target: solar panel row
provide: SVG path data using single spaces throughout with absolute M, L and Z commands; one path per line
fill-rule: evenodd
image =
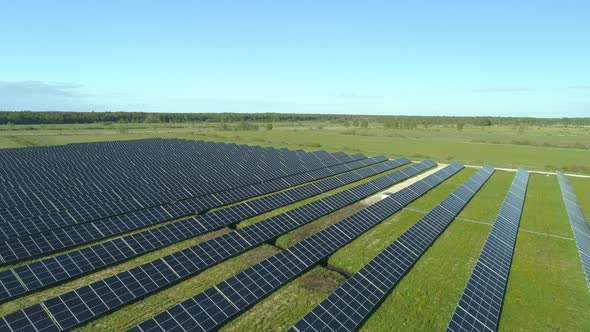
M 301 161 L 292 166 L 302 171 L 310 169 L 305 167 L 307 161 L 326 161 L 335 157 L 324 151 L 310 153 L 285 149 L 265 148 L 232 144 L 170 139 L 163 140 L 145 140 L 118 142 L 111 144 L 100 143 L 78 144 L 48 148 L 53 152 L 42 154 L 29 154 L 39 148 L 18 149 L 12 159 L 28 161 L 14 172 L 15 178 L 7 179 L 1 174 L 13 169 L 6 161 L 11 160 L 6 155 L 7 150 L 0 151 L 4 166 L 0 170 L 0 176 L 5 181 L 0 181 L 0 189 L 7 190 L 18 188 L 32 190 L 37 184 L 45 190 L 62 191 L 57 194 L 72 195 L 70 188 L 108 189 L 110 185 L 122 180 L 125 184 L 156 185 L 161 189 L 166 189 L 162 182 L 173 175 L 168 172 L 162 173 L 162 169 L 166 170 L 179 168 L 183 170 L 179 175 L 188 176 L 186 169 L 190 170 L 201 165 L 215 165 L 207 174 L 213 176 L 208 180 L 215 181 L 220 180 L 228 175 L 221 172 L 225 170 L 227 162 L 234 161 L 241 163 L 250 161 L 264 165 L 271 163 L 282 167 L 286 162 Z M 242 167 L 238 167 L 231 172 L 243 172 Z M 75 153 L 68 153 L 65 149 L 72 149 Z M 50 176 L 51 181 L 43 181 Z M 343 153 L 338 156 L 347 158 Z M 171 159 L 165 156 L 175 156 Z M 256 159 L 246 157 L 256 156 Z M 198 180 L 204 180 L 202 175 Z M 158 175 L 163 177 L 152 177 Z
M 301 183 L 319 179 L 329 176 L 361 166 L 369 165 L 383 160 L 384 156 L 352 162 L 349 164 L 333 166 L 329 168 L 319 169 L 294 178 L 280 179 L 275 182 L 266 182 L 224 192 L 163 206 L 155 207 L 131 213 L 108 218 L 93 222 L 81 224 L 63 228 L 59 228 L 44 232 L 18 238 L 13 238 L 0 242 L 0 264 L 15 262 L 64 249 L 142 228 L 154 225 L 171 219 L 178 218 L 193 214 L 197 211 L 202 211 L 228 204 L 233 203 L 259 195 L 284 189 Z
M 32 205 L 10 207 L 17 215 L 11 220 L 5 220 L 3 226 L 0 230 L 0 240 L 10 239 L 92 221 L 136 211 L 157 207 L 164 204 L 187 200 L 204 200 L 208 197 L 201 198 L 206 195 L 223 196 L 223 192 L 232 190 L 244 191 L 239 189 L 249 185 L 261 182 L 257 175 L 251 171 L 247 174 L 233 174 L 228 170 L 225 178 L 217 182 L 210 182 L 194 181 L 189 178 L 177 188 L 168 189 L 165 193 L 154 191 L 138 194 L 138 190 L 147 190 L 145 182 L 140 188 L 126 188 L 127 191 L 124 196 L 114 200 L 108 200 L 95 195 L 86 197 L 69 197 L 66 202 L 69 206 L 48 214 L 42 214 L 27 216 L 26 211 L 31 211 Z M 301 174 L 293 170 L 277 171 L 274 165 L 267 165 L 261 172 L 274 175 L 266 181 L 283 178 L 290 175 L 295 178 Z M 323 162 L 313 164 L 310 170 L 325 168 Z M 11 209 L 1 209 L 0 214 L 6 219 L 6 213 L 10 213 Z M 334 158 L 330 164 L 335 165 L 343 163 L 339 160 Z M 197 175 L 202 176 L 209 172 L 207 167 Z M 177 173 L 178 169 L 169 169 L 165 172 Z M 59 201 L 53 200 L 51 205 L 60 204 Z M 119 187 L 125 184 L 118 183 L 114 185 Z M 164 175 L 154 176 L 162 179 Z M 349 162 L 347 158 L 343 158 L 345 162 Z
M 304 224 L 362 198 L 381 190 L 379 185 L 398 182 L 435 165 L 432 161 L 428 161 L 382 177 L 378 180 L 359 185 L 336 194 L 260 222 L 245 228 L 231 232 L 195 246 L 145 264 L 130 270 L 45 301 L 35 306 L 41 308 L 42 312 L 32 307 L 14 313 L 0 319 L 0 328 L 9 331 L 40 330 L 49 331 L 69 329 L 93 319 L 107 312 L 132 302 L 199 272 L 208 267 Z
M 516 175 L 501 207 L 495 223 L 485 243 L 479 258 L 453 314 L 447 330 L 456 332 L 463 331 L 497 331 L 499 319 L 504 295 L 509 273 L 523 206 L 527 188 L 529 175 L 527 171 L 521 168 Z
M 371 313 L 386 297 L 397 284 L 467 204 L 494 172 L 493 168 L 485 166 L 464 183 L 378 255 L 337 289 L 326 299 L 313 309 L 292 327 L 289 331 L 351 331 L 356 329 L 368 318 Z
M 128 188 L 129 187 L 124 184 L 125 183 L 121 184 L 120 183 L 117 185 L 122 186 L 128 191 L 124 193 L 127 194 L 132 195 L 133 193 L 134 192 L 129 192 Z M 147 186 L 146 183 L 141 183 L 142 187 L 138 188 L 141 189 L 144 187 L 148 187 L 149 191 L 147 192 L 151 192 L 154 190 L 150 190 L 153 188 Z M 252 176 L 252 169 L 250 169 L 246 170 L 242 169 L 241 173 L 245 172 L 249 172 L 248 176 Z M 199 182 L 200 180 L 202 183 L 202 179 L 195 179 L 197 180 L 191 179 L 194 181 L 184 181 L 187 183 Z M 104 200 L 93 200 L 95 203 L 96 206 L 97 202 L 107 201 L 103 199 Z M 234 168 L 230 169 L 229 175 L 236 172 L 232 169 Z M 272 175 L 274 169 L 270 169 L 272 170 L 268 173 Z M 266 177 L 267 173 L 263 173 L 262 174 L 263 177 Z M 239 183 L 242 178 L 240 178 L 235 182 Z M 97 184 L 92 182 L 92 186 L 97 186 Z M 228 173 L 223 176 L 227 179 Z M 7 196 L 12 198 L 14 196 L 12 195 L 7 195 Z M 205 184 L 204 186 L 198 186 L 201 187 L 205 187 L 209 184 Z M 71 202 L 73 200 L 68 199 L 68 202 Z M 37 194 L 41 194 L 42 193 L 38 193 L 34 195 L 37 197 Z M 51 201 L 52 205 L 56 203 Z M 162 174 L 161 177 L 165 176 L 165 174 Z M 32 204 L 27 204 L 27 208 L 30 205 Z M 235 168 L 235 165 L 230 166 Z M 135 196 L 134 198 L 133 197 L 134 201 L 136 200 Z M 236 168 L 240 169 L 240 166 Z M 199 174 L 199 176 L 203 176 L 201 175 Z M 124 195 L 122 196 L 126 196 L 128 195 Z M 293 163 L 296 164 L 298 163 Z M 141 179 L 144 180 L 146 179 Z
M 258 155 L 254 158 L 244 159 L 245 153 L 253 149 L 245 146 L 238 156 L 225 158 L 211 154 L 204 156 L 200 154 L 197 162 L 186 158 L 195 156 L 182 150 L 177 153 L 165 153 L 160 155 L 164 160 L 141 157 L 131 160 L 126 154 L 122 161 L 119 154 L 115 163 L 108 159 L 104 169 L 94 170 L 103 177 L 95 180 L 87 171 L 74 178 L 74 185 L 64 188 L 63 184 L 76 173 L 69 161 L 61 170 L 59 165 L 52 164 L 43 171 L 63 175 L 50 187 L 41 191 L 27 191 L 27 181 L 22 180 L 4 188 L 0 182 L 0 189 L 12 203 L 20 198 L 26 199 L 25 204 L 13 204 L 0 206 L 0 221 L 10 222 L 32 219 L 37 222 L 46 219 L 58 219 L 63 215 L 64 220 L 71 223 L 88 221 L 181 199 L 180 195 L 191 197 L 228 189 L 230 185 L 245 185 L 251 176 L 259 181 L 283 176 L 287 173 L 306 171 L 316 167 L 332 166 L 336 159 L 322 160 L 313 154 L 306 154 L 301 158 L 274 156 L 276 163 L 266 163 L 258 165 L 264 158 Z M 91 165 L 106 158 L 103 153 L 83 160 Z M 260 175 L 253 174 L 251 170 L 261 166 L 265 172 Z M 146 154 L 150 158 L 155 151 L 151 146 Z M 168 141 L 165 151 L 176 150 L 167 148 L 175 146 Z M 211 149 L 217 143 L 207 143 L 206 148 Z M 39 181 L 36 177 L 30 177 L 29 182 Z M 171 165 L 166 159 L 174 159 L 175 164 Z M 352 157 L 342 157 L 344 162 Z M 26 174 L 32 170 L 20 170 Z M 33 165 L 42 161 L 35 159 Z M 113 155 L 113 151 L 109 151 L 107 156 Z M 259 152 L 269 154 L 264 149 Z M 136 172 L 145 168 L 141 174 Z M 133 178 L 137 174 L 140 178 Z M 171 142 L 183 142 L 177 140 Z M 228 182 L 228 178 L 234 181 Z M 104 179 L 106 173 L 108 178 Z
M 99 205 L 103 204 L 112 211 L 107 214 L 118 214 L 125 211 L 114 211 L 119 204 L 127 204 L 120 202 L 116 204 L 112 204 L 102 199 L 93 198 L 89 203 L 91 205 L 87 208 L 94 210 L 87 213 L 83 208 L 75 209 L 67 212 L 63 209 L 51 215 L 37 216 L 31 220 L 27 220 L 21 216 L 18 217 L 25 220 L 19 221 L 18 225 L 8 226 L 7 234 L 0 234 L 3 238 L 8 238 L 18 236 L 23 232 L 25 233 L 38 232 L 44 229 L 52 228 L 86 221 L 80 214 L 94 214 L 91 219 L 95 217 L 101 217 L 96 215 L 96 208 L 100 209 Z M 131 202 L 140 204 L 131 208 L 136 209 L 141 209 L 151 205 L 144 202 L 140 203 L 141 197 L 131 197 Z M 180 200 L 179 193 L 174 193 L 174 196 L 166 198 L 165 202 L 169 202 L 172 200 Z M 20 214 L 30 208 L 31 204 L 23 207 L 16 207 Z M 180 195 L 186 195 L 189 193 L 187 188 L 183 187 Z M 232 182 L 239 184 L 244 181 L 244 177 L 241 177 Z M 78 198 L 68 199 L 68 203 L 76 202 Z M 210 184 L 200 185 L 194 185 L 201 189 Z M 58 202 L 54 201 L 50 203 L 55 206 Z M 46 221 L 49 221 L 47 226 L 44 225 Z M 124 184 L 118 184 L 118 186 L 124 186 Z M 133 196 L 133 193 L 127 193 L 131 196 Z M 125 187 L 127 191 L 130 188 Z M 11 194 L 6 196 L 12 197 Z M 153 194 L 150 190 L 149 194 Z M 252 173 L 247 176 L 252 176 Z M 285 174 L 280 175 L 285 177 Z M 15 227 L 15 230 L 10 229 Z M 38 194 L 32 193 L 36 196 Z
M 12 238 L 17 236 L 40 232 L 44 230 L 70 225 L 96 219 L 107 216 L 119 214 L 133 210 L 143 209 L 150 206 L 157 205 L 162 202 L 178 201 L 187 197 L 182 197 L 192 193 L 195 197 L 195 189 L 185 186 L 180 191 L 176 190 L 160 201 L 154 202 L 145 202 L 146 195 L 154 195 L 154 191 L 149 191 L 148 194 L 138 197 L 132 188 L 127 188 L 125 199 L 130 196 L 129 201 L 119 201 L 115 203 L 93 197 L 88 200 L 86 207 L 80 205 L 79 197 L 70 198 L 67 200 L 68 204 L 77 204 L 78 206 L 73 209 L 63 209 L 48 215 L 39 215 L 28 219 L 20 215 L 18 221 L 4 225 L 5 231 L 0 234 L 0 239 Z M 230 181 L 236 185 L 244 184 L 245 179 L 253 175 L 248 173 L 248 177 L 239 177 Z M 190 184 L 201 191 L 212 184 L 207 183 L 203 184 Z M 28 205 L 23 207 L 18 206 L 14 208 L 21 214 L 32 207 Z M 52 205 L 60 203 L 53 200 Z M 104 215 L 99 215 L 100 211 L 104 211 Z M 0 213 L 6 213 L 5 208 Z M 124 186 L 124 184 L 117 184 L 117 186 Z M 35 197 L 39 194 L 32 193 Z M 287 176 L 281 173 L 280 176 Z
M 217 285 L 133 328 L 132 331 L 180 331 L 213 330 L 236 315 L 305 271 L 366 231 L 399 210 L 463 168 L 460 164 L 454 163 L 420 181 L 413 184 L 368 207 L 285 250 L 222 282 Z
M 346 173 L 239 204 L 153 229 L 105 242 L 79 250 L 0 272 L 0 301 L 5 301 L 79 276 L 166 246 L 240 221 L 319 194 L 392 169 L 411 162 L 405 158 L 395 160 Z
M 239 161 L 244 153 L 254 153 L 264 159 L 269 156 L 281 158 L 282 151 L 274 151 L 251 147 L 194 141 L 168 140 L 146 140 L 118 142 L 106 148 L 104 143 L 88 144 L 78 144 L 49 148 L 45 154 L 32 154 L 37 148 L 20 149 L 9 159 L 4 149 L 0 153 L 3 157 L 4 166 L 0 172 L 3 179 L 0 183 L 0 188 L 8 190 L 20 187 L 28 191 L 36 189 L 54 191 L 72 188 L 105 189 L 121 177 L 126 184 L 153 184 L 162 189 L 162 180 L 167 180 L 170 174 L 165 174 L 163 179 L 145 177 L 162 173 L 155 167 L 191 169 L 191 166 L 220 163 L 215 154 Z M 178 159 L 160 159 L 161 156 L 178 154 Z M 197 153 L 202 154 L 202 158 L 191 163 L 188 162 Z M 72 195 L 73 191 L 65 191 L 62 195 Z M 6 164 L 10 160 L 12 164 L 22 162 L 22 165 Z M 12 170 L 12 175 L 1 174 Z M 98 182 L 95 188 L 90 181 Z
M 590 227 L 575 193 L 568 179 L 563 173 L 558 171 L 557 174 L 562 194 L 576 243 L 589 290 L 590 290 Z

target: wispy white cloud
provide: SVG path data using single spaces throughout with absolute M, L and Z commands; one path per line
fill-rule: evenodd
M 74 111 L 91 110 L 95 108 L 90 106 L 88 100 L 93 95 L 87 94 L 84 90 L 84 86 L 75 83 L 53 82 L 48 82 L 31 80 L 25 81 L 0 81 L 0 109 L 5 110 L 21 110 L 58 111 Z
M 476 92 L 485 93 L 502 93 L 523 92 L 531 91 L 535 90 L 530 87 L 522 86 L 490 86 L 488 87 L 481 87 L 475 90 Z
M 353 92 L 342 92 L 336 95 L 341 98 L 356 99 L 381 99 L 385 97 L 380 95 L 375 95 L 365 94 Z
M 36 81 L 30 80 L 28 81 L 0 81 L 0 97 L 37 97 L 41 96 L 46 97 L 72 97 L 80 95 L 79 89 L 83 87 L 82 85 L 73 83 L 49 83 L 41 81 Z
M 568 87 L 569 89 L 578 90 L 590 90 L 590 84 L 580 84 L 578 85 L 572 85 Z

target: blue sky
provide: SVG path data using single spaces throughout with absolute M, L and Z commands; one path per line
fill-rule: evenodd
M 19 1 L 2 1 L 0 5 L 0 109 L 7 110 L 205 112 L 287 112 L 310 113 L 537 116 L 541 117 L 590 116 L 590 1 L 341 1 Z

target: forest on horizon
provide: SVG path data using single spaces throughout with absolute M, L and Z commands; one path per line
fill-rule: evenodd
M 371 115 L 325 114 L 266 113 L 157 113 L 135 112 L 45 112 L 23 111 L 0 111 L 0 125 L 63 124 L 81 124 L 114 122 L 119 123 L 179 123 L 202 122 L 224 123 L 247 122 L 287 122 L 324 121 L 338 123 L 361 121 L 383 123 L 386 128 L 410 128 L 420 126 L 463 124 L 477 126 L 518 126 L 522 125 L 533 126 L 550 126 L 583 127 L 590 126 L 590 117 L 582 118 L 544 118 L 522 117 L 470 116 L 449 116 Z

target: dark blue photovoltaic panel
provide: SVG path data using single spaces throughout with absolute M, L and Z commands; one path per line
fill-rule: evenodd
M 4 166 L 0 171 L 0 264 L 17 261 L 156 224 L 168 220 L 206 211 L 212 208 L 286 188 L 340 173 L 331 168 L 348 170 L 378 162 L 360 155 L 337 158 L 327 153 L 316 154 L 278 149 L 206 142 L 167 139 L 67 145 L 62 147 L 52 147 L 0 150 L 5 159 L 0 162 Z M 26 162 L 26 167 L 17 163 Z
M 41 305 L 34 305 L 11 317 L 5 320 L 0 320 L 0 331 L 20 331 L 24 332 L 28 331 L 51 332 L 58 331 L 60 330 L 51 320 L 46 314 Z M 31 325 L 31 318 L 34 321 Z
M 333 180 L 339 176 L 306 185 L 237 205 L 212 213 L 199 216 L 198 220 L 190 219 L 140 233 L 106 242 L 77 251 L 54 257 L 6 271 L 0 272 L 0 301 L 5 301 L 49 286 L 104 267 L 109 265 L 191 237 L 271 210 L 288 203 L 310 197 L 320 192 L 316 185 Z M 88 226 L 95 236 L 110 234 L 109 230 L 121 229 L 114 225 L 108 226 L 102 221 L 96 227 Z M 385 170 L 408 163 L 408 159 L 403 158 L 384 163 Z M 363 160 L 363 163 L 357 162 L 341 165 L 347 169 L 353 169 L 373 164 L 371 160 Z M 155 215 L 144 209 L 138 217 L 148 221 L 153 220 Z M 274 198 L 274 200 L 255 211 L 249 206 L 260 201 L 267 201 Z M 42 242 L 32 243 L 35 248 L 39 248 Z M 335 189 L 335 186 L 322 186 L 327 190 Z M 286 195 L 296 199 L 277 199 Z M 40 236 L 45 240 L 52 240 L 45 234 Z M 332 172 L 333 167 L 329 167 L 321 170 Z M 55 239 L 54 242 L 68 243 L 62 240 Z M 122 222 L 119 224 L 129 226 L 129 223 Z M 166 214 L 162 218 L 169 218 Z M 177 206 L 184 204 L 180 202 Z
M 565 206 L 567 211 L 579 254 L 589 290 L 590 290 L 590 227 L 575 193 L 568 179 L 563 173 L 558 171 L 557 174 Z
M 193 141 L 173 140 L 144 140 L 138 141 L 71 145 L 67 147 L 43 148 L 49 152 L 40 159 L 36 156 L 26 156 L 28 152 L 41 149 L 2 150 L 3 154 L 10 152 L 6 159 L 30 159 L 32 167 L 51 167 L 51 170 L 33 177 L 23 177 L 23 173 L 2 176 L 5 185 L 18 178 L 20 190 L 15 191 L 14 186 L 6 187 L 0 189 L 12 195 L 11 202 L 0 202 L 0 222 L 16 222 L 14 229 L 28 231 L 24 226 L 31 225 L 38 227 L 58 227 L 61 223 L 84 222 L 185 198 L 179 196 L 193 193 L 200 195 L 212 191 L 228 190 L 228 178 L 232 178 L 231 185 L 243 186 L 249 183 L 252 174 L 245 173 L 245 169 L 255 165 L 265 172 L 256 179 L 265 181 L 278 176 L 306 171 L 365 158 L 360 156 L 337 158 L 327 153 L 325 159 L 302 152 L 294 154 L 287 149 L 277 154 L 271 149 L 256 149 L 252 147 Z M 109 144 L 109 150 L 103 150 L 98 154 L 73 157 L 67 161 L 72 164 L 84 163 L 82 168 L 92 166 L 93 170 L 72 168 L 61 160 L 63 148 L 102 149 Z M 129 157 L 129 162 L 112 163 L 104 157 L 118 150 L 128 150 L 116 158 Z M 166 154 L 175 153 L 174 145 L 182 149 L 175 149 L 182 153 L 196 148 L 201 158 L 196 161 L 189 152 L 174 156 L 173 162 L 165 158 Z M 142 161 L 147 155 L 137 153 L 138 147 L 145 150 L 153 150 L 164 158 Z M 281 160 L 280 164 L 297 169 L 265 169 L 269 164 L 266 160 Z M 37 172 L 7 163 L 2 170 L 19 169 L 31 175 Z M 40 179 L 49 175 L 60 181 L 53 183 L 39 183 Z M 259 161 L 246 159 L 245 155 L 261 157 Z M 178 176 L 195 178 L 190 181 L 181 181 Z M 89 164 L 83 162 L 85 158 L 94 158 Z M 96 172 L 104 169 L 113 169 L 111 172 Z M 229 155 L 223 158 L 225 149 Z M 286 164 L 286 160 L 298 162 Z M 75 154 L 81 151 L 70 151 Z M 214 151 L 215 146 L 221 148 Z
M 326 299 L 307 314 L 290 329 L 295 332 L 322 331 L 352 331 L 358 329 L 361 323 L 366 320 L 377 305 L 382 302 L 394 287 L 453 220 L 493 173 L 494 169 L 486 165 L 415 224 L 372 260 L 362 269 L 351 277 Z M 428 188 L 420 188 L 428 182 L 424 181 L 422 185 L 416 187 L 417 192 L 421 193 Z
M 77 225 L 70 227 L 57 229 L 49 232 L 39 233 L 16 239 L 0 242 L 0 261 L 7 262 L 13 262 L 52 252 L 72 246 L 100 239 L 106 236 L 111 236 L 148 226 L 167 220 L 194 213 L 199 210 L 208 209 L 219 206 L 221 198 L 214 198 L 203 196 L 198 199 L 199 208 L 187 203 L 188 201 L 180 202 L 164 207 L 156 207 L 134 212 L 127 214 L 104 219 L 90 223 Z M 283 205 L 295 200 L 286 194 L 273 195 L 278 202 Z M 404 164 L 410 162 L 403 158 L 387 163 L 387 168 L 400 163 Z M 349 165 L 355 168 L 362 167 L 363 164 L 354 162 Z M 274 189 L 281 190 L 291 185 L 285 184 Z M 251 193 L 260 184 L 252 185 Z M 258 194 L 249 193 L 248 197 Z M 243 190 L 239 188 L 235 190 Z
M 447 331 L 457 332 L 462 331 L 497 331 L 504 295 L 509 273 L 528 182 L 528 172 L 523 169 L 519 169 L 506 196 L 495 223 L 485 243 L 472 274 L 456 307 L 448 326 Z
M 304 205 L 288 212 L 220 236 L 181 251 L 89 285 L 94 291 L 84 293 L 85 299 L 81 298 L 80 289 L 69 292 L 43 302 L 51 315 L 55 318 L 58 325 L 65 329 L 69 329 L 94 319 L 99 315 L 93 312 L 104 313 L 104 306 L 110 311 L 120 306 L 128 304 L 140 298 L 163 288 L 245 251 L 288 232 L 316 219 L 316 212 L 309 210 L 308 205 Z M 356 196 L 350 193 L 354 187 L 310 204 L 323 204 L 329 197 L 337 196 L 342 199 L 330 201 L 329 210 L 322 210 L 327 213 L 335 211 L 357 200 Z M 413 165 L 403 170 L 405 176 L 401 180 L 395 176 L 396 172 L 382 177 L 391 178 L 390 185 L 417 174 L 431 167 L 435 163 L 428 162 Z M 23 311 L 19 311 L 2 318 L 6 321 Z M 376 185 L 374 191 L 366 195 L 375 194 L 380 190 Z M 162 282 L 153 279 L 159 274 L 163 275 L 157 279 Z M 438 171 L 450 175 L 450 171 Z M 452 168 L 457 166 L 448 166 L 447 170 Z M 100 291 L 96 291 L 96 287 L 100 287 Z M 107 298 L 110 302 L 107 306 Z M 99 304 L 104 302 L 105 306 Z
M 188 329 L 203 330 L 215 330 L 222 324 L 297 276 L 383 220 L 384 218 L 376 216 L 372 210 L 388 210 L 394 213 L 414 200 L 408 195 L 397 195 L 402 192 L 418 192 L 423 194 L 433 187 L 423 187 L 424 180 L 420 180 L 417 185 L 413 184 L 390 196 L 325 229 L 320 232 L 232 277 L 215 286 L 135 327 L 131 331 L 161 331 L 174 330 L 183 331 Z M 438 177 L 436 185 L 459 171 L 464 166 L 454 163 L 428 177 Z M 212 305 L 208 299 L 213 296 L 221 296 L 230 305 L 218 306 Z M 412 171 L 409 167 L 408 172 Z

